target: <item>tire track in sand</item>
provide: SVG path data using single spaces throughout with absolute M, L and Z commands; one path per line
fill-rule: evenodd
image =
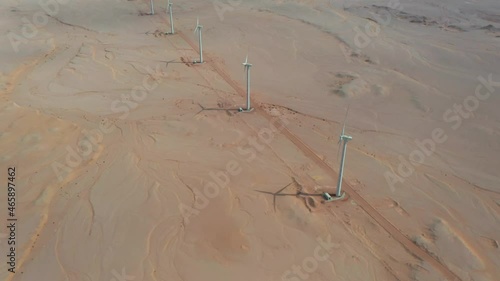
M 383 216 L 367 201 L 348 184 L 347 182 L 343 181 L 344 189 L 357 204 L 371 217 L 410 253 L 422 260 L 427 262 L 444 275 L 447 281 L 462 281 L 459 277 L 447 267 L 423 249 L 419 247 Z M 337 173 L 325 162 L 308 146 L 297 136 L 287 129 L 285 125 L 279 119 L 278 122 L 283 128 L 281 133 L 285 136 L 310 159 L 325 171 L 332 174 Z M 210 56 L 205 55 L 206 60 L 205 64 L 218 74 L 242 97 L 246 96 L 244 89 L 235 81 L 231 77 L 224 69 L 218 66 Z M 186 43 L 190 45 L 194 52 L 198 54 L 198 48 L 181 30 L 176 32 Z M 256 112 L 269 121 L 274 120 L 271 115 L 264 111 L 257 102 L 254 102 Z M 169 23 L 166 16 L 161 16 L 162 21 Z

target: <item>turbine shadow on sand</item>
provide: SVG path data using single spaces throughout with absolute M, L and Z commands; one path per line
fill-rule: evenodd
M 276 192 L 263 191 L 259 190 L 253 190 L 261 193 L 273 195 L 273 205 L 275 213 L 276 211 L 276 196 L 318 196 L 322 196 L 322 194 L 315 194 L 307 193 L 300 191 L 300 190 L 295 193 L 281 193 L 281 192 L 293 183 L 295 182 L 292 182 L 282 188 Z
M 229 112 L 231 111 L 235 111 L 237 112 L 240 110 L 237 108 L 223 108 L 219 107 L 213 108 L 209 108 L 202 106 L 199 102 L 198 104 L 201 109 L 194 115 L 196 115 L 204 111 L 226 111 L 229 115 L 233 115 Z

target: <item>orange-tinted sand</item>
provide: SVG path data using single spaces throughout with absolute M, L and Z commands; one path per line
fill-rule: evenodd
M 6 0 L 0 4 L 0 170 L 2 186 L 0 220 L 7 219 L 7 168 L 16 166 L 16 274 L 9 273 L 7 261 L 7 229 L 0 230 L 0 280 L 102 281 L 300 280 L 422 280 L 496 281 L 500 275 L 500 70 L 500 5 L 497 0 L 458 1 L 324 1 L 217 1 L 174 1 L 175 36 L 163 34 L 170 30 L 165 1 L 155 1 L 155 15 L 149 15 L 149 0 L 61 0 L 44 10 L 36 0 Z M 350 108 L 345 132 L 354 138 L 348 145 L 344 185 L 346 199 L 324 204 L 321 192 L 335 193 L 338 169 L 337 143 L 346 107 Z M 236 109 L 245 106 L 245 74 L 241 64 L 248 53 L 251 64 L 253 113 L 238 113 Z M 198 56 L 197 36 L 192 33 L 198 16 L 203 27 L 205 64 L 191 64 Z M 33 30 L 26 23 L 36 20 Z

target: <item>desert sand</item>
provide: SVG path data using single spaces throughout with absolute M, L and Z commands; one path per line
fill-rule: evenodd
M 76 280 L 81 281 L 166 280 L 336 280 L 351 281 L 374 280 L 456 280 L 495 281 L 500 277 L 500 67 L 500 3 L 495 0 L 448 1 L 408 0 L 331 1 L 198 0 L 173 2 L 175 34 L 165 35 L 170 28 L 166 1 L 154 1 L 155 14 L 151 16 L 149 0 L 5 0 L 0 5 L 0 162 L 2 189 L 0 196 L 2 222 L 0 280 Z M 336 193 L 339 163 L 337 142 L 348 107 L 346 133 L 354 138 L 348 143 L 343 186 L 345 199 L 324 203 L 321 192 Z M 8 167 L 15 167 L 16 196 L 15 266 L 9 265 L 8 192 Z M 235 109 L 245 106 L 246 78 L 242 64 L 247 54 L 251 67 L 252 112 L 239 112 Z M 199 57 L 197 37 L 193 32 L 197 17 L 202 25 L 205 64 L 192 64 Z

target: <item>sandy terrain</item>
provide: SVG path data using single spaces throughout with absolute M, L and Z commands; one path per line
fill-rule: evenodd
M 155 15 L 149 15 L 149 0 L 63 0 L 58 1 L 7 0 L 0 3 L 0 163 L 2 187 L 0 220 L 8 226 L 8 167 L 16 167 L 15 273 L 9 272 L 9 229 L 3 226 L 0 235 L 0 280 L 72 280 L 84 281 L 159 280 L 337 280 L 350 281 L 373 280 L 454 280 L 495 281 L 500 275 L 500 68 L 500 4 L 496 0 L 454 1 L 409 0 L 393 1 L 291 0 L 175 1 L 173 5 L 176 34 L 170 35 L 165 1 L 155 1 Z M 344 184 L 345 200 L 323 203 L 321 192 L 335 193 L 338 169 L 337 144 L 343 118 L 349 105 L 346 133 L 354 137 L 348 146 Z M 245 75 L 241 64 L 248 53 L 251 64 L 253 113 L 240 113 L 235 109 L 245 106 Z M 191 64 L 198 56 L 197 38 L 192 32 L 198 16 L 203 27 L 205 64 Z

